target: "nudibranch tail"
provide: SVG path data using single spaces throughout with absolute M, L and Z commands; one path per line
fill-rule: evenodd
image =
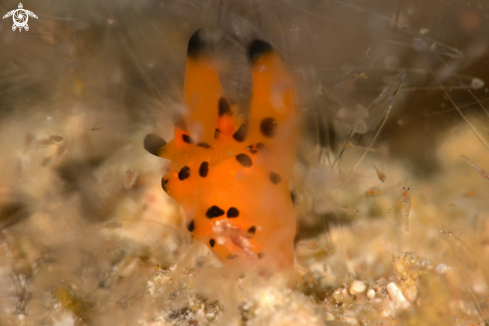
M 206 144 L 210 146 L 214 145 L 214 132 L 217 126 L 218 112 L 218 105 L 223 93 L 217 70 L 213 56 L 213 45 L 207 34 L 204 30 L 200 29 L 191 36 L 188 46 L 184 90 L 184 101 L 188 111 L 184 116 L 190 137 L 198 144 Z
M 273 49 L 270 44 L 260 40 L 254 40 L 249 48 L 248 57 L 252 65 L 253 84 L 249 118 L 249 142 L 264 144 L 266 148 L 273 149 L 273 164 L 277 172 L 290 174 L 295 162 L 297 135 L 296 115 L 294 103 L 292 80 L 286 71 L 280 57 Z

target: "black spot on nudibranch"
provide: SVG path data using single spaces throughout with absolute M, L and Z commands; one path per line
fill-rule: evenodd
M 209 245 L 212 247 L 214 247 L 216 242 L 214 239 L 210 239 L 209 241 Z
M 249 228 L 247 232 L 251 235 L 254 235 L 256 232 L 256 228 L 257 227 L 253 226 Z
M 203 178 L 205 178 L 207 176 L 209 169 L 209 163 L 206 161 L 205 161 L 201 163 L 199 170 L 199 175 Z
M 195 228 L 195 225 L 194 220 L 191 220 L 189 224 L 188 223 L 187 228 L 189 232 L 193 232 Z
M 225 212 L 220 208 L 219 207 L 214 205 L 209 208 L 206 213 L 206 217 L 210 219 L 219 217 L 223 215 L 224 215 Z
M 218 115 L 221 116 L 225 114 L 230 115 L 232 114 L 231 109 L 228 102 L 227 101 L 224 97 L 222 97 L 219 99 L 218 106 Z
M 295 197 L 292 191 L 290 191 L 291 198 L 292 204 L 295 204 Z
M 248 168 L 252 166 L 252 161 L 250 157 L 248 155 L 244 154 L 238 154 L 236 157 L 237 161 L 244 167 Z
M 258 253 L 257 255 L 258 259 L 262 259 L 264 256 L 264 254 L 262 253 Z
M 277 122 L 275 118 L 269 117 L 268 117 L 263 119 L 260 125 L 260 129 L 263 135 L 270 138 L 274 137 L 276 133 Z
M 180 170 L 180 172 L 178 174 L 178 179 L 182 181 L 186 179 L 190 176 L 190 171 L 189 167 L 185 166 Z
M 258 153 L 258 150 L 256 149 L 254 149 L 254 145 L 250 145 L 246 147 L 246 151 L 247 150 L 252 154 L 254 155 Z
M 167 185 L 169 180 L 167 179 L 162 178 L 161 183 L 163 189 L 167 194 L 168 192 L 168 190 Z
M 274 184 L 276 185 L 280 183 L 281 182 L 281 178 L 279 174 L 272 172 L 271 171 L 269 178 L 270 176 L 270 181 Z
M 201 55 L 208 56 L 212 52 L 213 48 L 212 43 L 208 42 L 208 37 L 203 29 L 199 29 L 192 35 L 189 41 L 187 51 L 187 56 L 195 59 Z
M 235 218 L 239 216 L 239 210 L 237 208 L 233 207 L 232 207 L 228 209 L 227 213 L 227 217 L 230 218 Z
M 158 156 L 158 149 L 165 146 L 167 144 L 165 140 L 158 136 L 153 134 L 149 134 L 145 137 L 144 142 L 144 146 L 145 150 L 152 154 L 156 156 Z
M 192 139 L 189 135 L 183 134 L 182 136 L 182 140 L 186 143 L 191 144 L 193 142 Z
M 249 59 L 251 63 L 255 63 L 262 55 L 269 53 L 273 51 L 273 47 L 267 42 L 260 40 L 254 40 L 251 44 L 248 50 L 248 59 Z
M 233 135 L 233 138 L 237 141 L 239 142 L 243 142 L 245 140 L 247 133 L 248 129 L 248 125 L 247 123 L 243 123 L 239 128 Z
M 205 148 L 210 148 L 212 147 L 208 144 L 204 142 L 200 142 L 202 143 L 198 143 L 197 146 Z
M 215 129 L 215 131 L 214 138 L 217 139 L 219 135 L 219 129 Z

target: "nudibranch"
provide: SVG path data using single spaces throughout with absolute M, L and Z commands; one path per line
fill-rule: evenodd
M 202 29 L 191 36 L 188 46 L 184 86 L 184 103 L 187 110 L 175 124 L 174 139 L 168 143 L 156 134 L 148 134 L 144 141 L 144 148 L 152 154 L 171 160 L 169 167 L 161 182 L 164 191 L 181 205 L 185 214 L 187 228 L 195 241 L 203 242 L 224 262 L 255 262 L 271 268 L 286 268 L 294 266 L 294 238 L 296 230 L 296 222 L 289 185 L 289 180 L 295 161 L 298 132 L 294 100 L 294 84 L 280 57 L 269 43 L 255 39 L 249 47 L 247 55 L 251 66 L 252 80 L 252 95 L 248 117 L 240 122 L 224 95 L 213 56 L 213 46 Z

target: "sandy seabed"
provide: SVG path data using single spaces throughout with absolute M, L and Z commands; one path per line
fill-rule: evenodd
M 12 31 L 12 17 L 0 21 L 0 300 L 0 325 L 489 325 L 489 209 L 488 204 L 489 176 L 489 95 L 489 4 L 484 1 L 195 1 L 50 1 L 23 4 L 39 18 L 29 18 L 29 30 Z M 142 141 L 149 132 L 170 140 L 173 134 L 172 114 L 181 109 L 187 40 L 199 27 L 209 30 L 215 42 L 219 72 L 227 98 L 246 115 L 250 94 L 250 72 L 245 55 L 247 46 L 253 38 L 268 40 L 281 55 L 297 83 L 297 110 L 302 120 L 302 137 L 291 185 L 299 227 L 296 238 L 296 267 L 291 271 L 270 274 L 257 269 L 221 264 L 205 246 L 191 243 L 179 205 L 163 192 L 160 181 L 169 162 L 146 153 Z M 17 8 L 17 2 L 0 2 L 1 15 Z

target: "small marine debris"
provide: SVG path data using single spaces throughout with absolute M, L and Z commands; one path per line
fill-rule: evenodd
M 389 298 L 394 302 L 397 309 L 405 310 L 410 308 L 410 304 L 408 300 L 406 299 L 401 291 L 398 287 L 394 282 L 389 282 L 386 286 L 387 291 L 389 295 Z
M 358 211 L 358 210 L 354 208 L 349 206 L 349 207 L 346 208 L 342 207 L 337 207 L 336 209 L 340 210 L 341 211 L 350 215 L 354 215 L 354 216 L 358 214 L 361 211 Z
M 382 195 L 382 194 L 381 190 L 375 187 L 368 189 L 365 193 L 365 197 L 377 197 Z
M 384 173 L 381 171 L 373 164 L 373 166 L 376 171 L 378 178 L 381 182 L 385 182 L 386 177 L 385 173 Z
M 63 137 L 56 135 L 52 135 L 51 137 L 50 135 L 50 140 L 56 142 L 61 142 L 63 139 Z
M 87 298 L 75 292 L 75 291 L 70 285 L 62 284 L 57 286 L 54 292 L 55 296 L 60 302 L 62 307 L 70 311 L 75 315 L 85 321 L 89 321 L 93 313 L 95 307 L 93 303 Z
M 409 215 L 411 203 L 410 194 L 410 188 L 408 187 L 404 187 L 401 189 L 403 189 L 401 193 L 400 199 L 405 205 L 404 211 L 405 219 L 405 231 L 408 232 L 409 230 Z
M 134 172 L 129 169 L 127 171 L 126 169 L 124 184 L 125 189 L 128 189 L 132 187 L 135 183 L 139 173 L 137 172 L 139 171 L 134 171 Z
M 103 224 L 103 228 L 110 229 L 116 229 L 121 227 L 124 225 L 121 222 L 117 221 L 108 221 Z
M 481 89 L 485 86 L 485 82 L 482 79 L 474 77 L 471 81 L 470 88 L 476 90 Z
M 462 159 L 463 159 L 467 162 L 472 166 L 480 173 L 481 177 L 487 180 L 489 180 L 489 174 L 483 169 L 469 160 L 465 155 L 461 155 Z
M 354 280 L 350 285 L 350 290 L 349 288 L 350 294 L 355 295 L 360 294 L 366 291 L 367 287 L 365 283 L 361 281 L 357 280 Z
M 445 264 L 442 263 L 440 264 L 439 265 L 435 267 L 435 271 L 439 274 L 445 274 L 448 270 L 452 269 L 451 267 Z
M 420 35 L 424 35 L 428 33 L 429 31 L 429 29 L 425 27 L 424 27 L 420 29 L 419 32 Z
M 376 293 L 374 289 L 369 289 L 367 292 L 367 297 L 369 300 L 373 300 L 375 298 L 376 294 Z

